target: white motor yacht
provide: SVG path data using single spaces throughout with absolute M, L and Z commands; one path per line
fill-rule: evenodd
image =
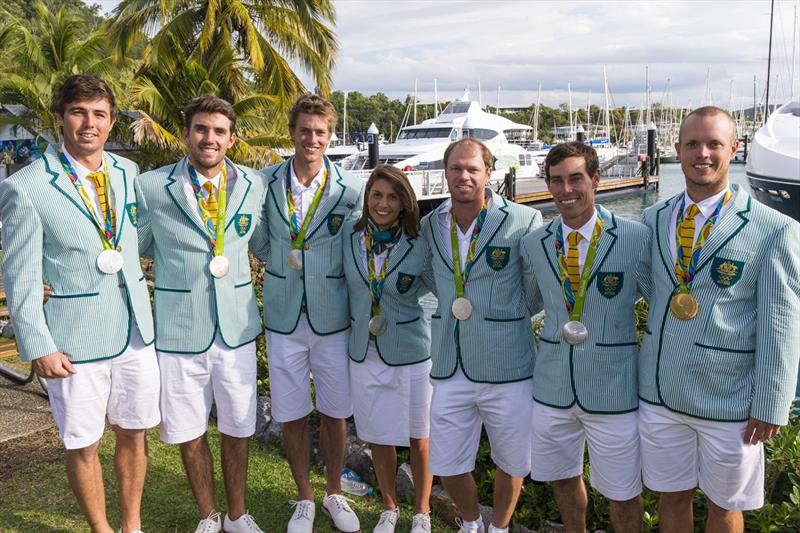
M 793 100 L 775 110 L 769 117 L 765 125 L 756 132 L 746 162 L 746 172 L 753 194 L 759 201 L 800 221 L 800 100 Z

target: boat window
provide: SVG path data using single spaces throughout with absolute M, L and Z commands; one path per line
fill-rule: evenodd
M 473 128 L 469 129 L 464 129 L 464 136 L 467 137 L 468 136 L 483 140 L 488 140 L 492 139 L 498 135 L 498 132 L 494 130 L 483 128 Z
M 469 109 L 470 105 L 470 101 L 458 101 L 456 102 L 451 102 L 445 109 L 442 114 L 460 114 L 467 113 Z
M 435 138 L 448 138 L 454 130 L 451 128 L 419 128 L 417 129 L 405 129 L 400 132 L 399 139 L 412 139 Z
M 507 129 L 509 130 L 504 130 L 504 134 L 509 141 L 526 140 L 532 139 L 532 130 L 520 129 Z

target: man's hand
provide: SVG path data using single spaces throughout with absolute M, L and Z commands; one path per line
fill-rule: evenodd
M 43 304 L 46 304 L 52 294 L 52 289 L 46 282 L 43 286 Z
M 64 378 L 76 373 L 76 370 L 67 357 L 67 356 L 60 352 L 55 352 L 32 361 L 32 367 L 34 371 L 39 377 L 46 378 Z
M 761 421 L 751 417 L 749 419 L 744 432 L 743 439 L 744 443 L 754 445 L 760 442 L 765 442 L 777 435 L 780 429 L 780 426 Z

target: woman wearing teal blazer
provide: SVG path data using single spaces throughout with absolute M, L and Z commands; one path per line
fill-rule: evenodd
M 425 240 L 419 239 L 419 210 L 413 190 L 403 171 L 387 165 L 381 165 L 374 170 L 367 183 L 363 211 L 360 219 L 345 226 L 342 242 L 344 271 L 349 291 L 351 331 L 349 340 L 350 376 L 355 421 L 358 437 L 371 444 L 373 460 L 385 507 L 374 533 L 393 533 L 399 516 L 395 494 L 396 456 L 395 446 L 411 446 L 411 470 L 415 481 L 415 512 L 411 532 L 416 533 L 430 532 L 429 501 L 432 478 L 428 468 L 429 407 L 432 390 L 429 380 L 430 364 L 430 328 L 424 317 L 419 297 L 428 292 L 422 278 L 429 260 L 429 253 Z

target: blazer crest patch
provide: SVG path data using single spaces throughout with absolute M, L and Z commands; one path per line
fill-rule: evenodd
M 400 272 L 399 271 L 396 281 L 396 285 L 397 291 L 401 294 L 407 293 L 414 281 L 416 276 Z
M 128 215 L 130 220 L 134 227 L 138 227 L 137 207 L 137 203 L 130 203 L 125 206 L 125 209 Z
M 487 246 L 485 255 L 488 266 L 496 271 L 500 271 L 508 265 L 510 257 L 510 247 L 501 247 Z
M 327 218 L 327 226 L 329 231 L 331 235 L 336 235 L 339 231 L 341 227 L 344 220 L 344 215 L 332 213 Z
M 729 288 L 738 282 L 741 278 L 744 265 L 744 262 L 727 259 L 720 257 L 714 257 L 711 266 L 711 275 L 712 279 L 717 286 L 721 288 Z
M 252 214 L 238 214 L 234 220 L 234 223 L 237 234 L 241 237 L 245 236 L 249 230 L 251 226 L 252 220 Z
M 616 296 L 622 289 L 624 281 L 624 272 L 598 272 L 596 276 L 597 280 L 597 289 L 606 298 L 610 299 Z

